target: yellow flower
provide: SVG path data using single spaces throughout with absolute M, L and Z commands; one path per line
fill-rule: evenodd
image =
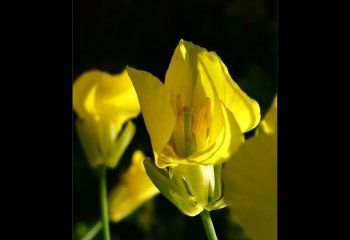
M 276 96 L 271 107 L 265 117 L 261 122 L 258 128 L 258 134 L 245 142 L 236 154 L 227 162 L 223 169 L 224 193 L 225 191 L 224 201 L 228 204 L 233 215 L 250 237 L 255 240 L 273 240 L 277 239 L 277 96 Z
M 146 127 L 149 133 L 155 157 L 155 164 L 149 158 L 144 161 L 146 170 L 151 179 L 164 195 L 184 213 L 190 216 L 198 215 L 204 208 L 211 210 L 226 206 L 220 200 L 222 196 L 221 185 L 221 171 L 222 163 L 228 159 L 232 153 L 236 152 L 245 139 L 243 133 L 254 128 L 260 120 L 260 111 L 258 103 L 247 96 L 231 78 L 225 65 L 216 54 L 187 41 L 180 40 L 174 53 L 168 70 L 166 74 L 164 84 L 150 73 L 126 67 L 137 93 Z
M 143 161 L 145 158 L 144 154 L 139 150 L 134 152 L 132 159 L 132 164 L 128 169 L 121 177 L 121 182 L 115 186 L 112 190 L 109 195 L 108 200 L 110 215 L 110 221 L 117 222 L 121 220 L 126 217 L 145 202 L 147 201 L 159 193 L 159 190 L 156 188 L 147 175 L 143 165 Z
M 209 52 L 205 49 L 188 42 L 181 40 L 175 51 L 165 78 L 164 84 L 150 73 L 127 67 L 128 73 L 133 83 L 138 96 L 146 127 L 149 133 L 157 164 L 161 168 L 175 164 L 194 164 L 211 165 L 224 162 L 231 154 L 237 150 L 244 140 L 243 133 L 253 129 L 260 120 L 260 111 L 258 103 L 247 96 L 231 78 L 226 67 L 219 57 L 213 52 Z
M 79 137 L 83 148 L 90 164 L 93 167 L 103 164 L 111 168 L 115 167 L 125 149 L 133 138 L 135 130 L 135 127 L 130 120 L 122 133 L 120 133 L 124 123 L 140 114 L 140 109 L 136 93 L 125 69 L 121 74 L 111 75 L 109 73 L 97 70 L 92 70 L 84 73 L 74 82 L 73 89 L 73 108 L 78 115 L 78 119 L 76 124 Z

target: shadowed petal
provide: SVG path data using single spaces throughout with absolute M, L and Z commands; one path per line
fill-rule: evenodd
M 260 135 L 262 133 L 267 134 L 271 134 L 277 131 L 277 95 L 276 95 L 270 108 L 266 114 L 264 118 L 260 123 L 258 129 Z
M 137 70 L 128 66 L 127 69 L 128 73 L 134 85 L 138 97 L 146 127 L 150 136 L 153 149 L 156 152 L 161 152 L 169 140 L 174 129 L 176 121 L 175 116 L 175 110 L 170 102 L 170 95 L 160 80 L 159 80 L 148 72 Z
M 227 204 L 231 204 L 231 208 L 232 212 L 241 224 L 248 235 L 255 240 L 273 240 L 277 239 L 277 147 L 276 134 L 272 135 L 266 135 L 262 134 L 247 140 L 237 153 L 226 163 L 223 170 L 224 192 L 224 199 Z

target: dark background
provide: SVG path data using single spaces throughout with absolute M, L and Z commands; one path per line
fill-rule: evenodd
M 104 0 L 73 0 L 73 75 L 74 79 L 86 70 L 99 69 L 114 73 L 121 72 L 126 65 L 148 71 L 163 81 L 174 50 L 181 38 L 194 43 L 218 54 L 226 65 L 232 77 L 247 94 L 258 101 L 263 117 L 277 91 L 277 4 L 275 0 L 231 1 L 200 0 L 182 1 L 141 1 L 124 0 L 120 1 Z M 118 224 L 111 224 L 112 239 L 205 239 L 205 233 L 199 216 L 191 218 L 182 214 L 162 196 L 159 195 Z M 73 233 L 77 238 L 99 219 L 98 182 L 96 173 L 88 166 L 74 130 L 73 138 Z M 137 148 L 141 149 L 148 155 L 152 154 L 147 133 L 141 116 L 134 120 L 138 128 L 134 139 L 118 167 L 108 173 L 109 188 L 117 183 L 119 173 L 128 167 L 132 152 Z M 239 226 L 228 221 L 228 210 L 224 209 L 211 212 L 215 228 L 219 239 L 246 239 Z

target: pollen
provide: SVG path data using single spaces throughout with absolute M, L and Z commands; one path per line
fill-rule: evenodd
M 181 95 L 177 95 L 175 99 L 175 105 L 177 117 L 176 126 L 173 133 L 173 137 L 175 145 L 173 149 L 178 157 L 186 157 L 190 155 L 195 152 L 201 151 L 207 148 L 207 133 L 211 123 L 211 102 L 210 98 L 206 98 L 200 106 L 195 109 L 193 107 L 185 106 L 184 107 Z

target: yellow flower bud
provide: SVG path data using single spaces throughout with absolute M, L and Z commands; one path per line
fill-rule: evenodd
M 83 149 L 90 164 L 93 167 L 103 164 L 111 168 L 116 167 L 121 155 L 132 139 L 135 132 L 135 127 L 129 120 L 135 117 L 140 113 L 140 109 L 136 93 L 125 69 L 121 74 L 111 75 L 105 72 L 96 70 L 84 72 L 74 83 L 73 88 L 73 108 L 78 115 L 78 119 L 76 124 L 78 133 Z M 121 132 L 123 124 L 129 121 L 122 133 Z

